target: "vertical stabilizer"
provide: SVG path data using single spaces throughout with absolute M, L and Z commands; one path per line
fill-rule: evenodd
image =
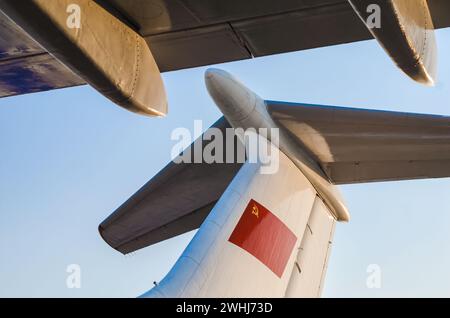
M 317 195 L 310 183 L 300 171 L 284 154 L 279 152 L 279 171 L 274 174 L 261 174 L 261 163 L 246 163 L 241 169 L 204 222 L 195 236 L 174 266 L 160 284 L 143 296 L 158 297 L 284 297 L 289 282 L 303 235 L 307 229 L 307 223 Z

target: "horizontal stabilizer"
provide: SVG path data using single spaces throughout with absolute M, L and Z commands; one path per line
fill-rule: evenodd
M 100 234 L 107 243 L 115 249 L 125 254 L 198 228 L 206 217 L 242 165 L 238 163 L 223 164 L 219 163 L 176 163 L 172 161 L 159 173 L 146 184 L 142 188 L 120 207 L 99 226 Z M 223 131 L 230 126 L 225 118 L 221 118 L 210 128 L 217 128 Z M 212 141 L 204 141 L 200 138 L 185 151 L 191 151 L 195 143 L 201 142 L 201 150 Z M 237 137 L 235 137 L 235 147 L 239 146 Z M 226 148 L 223 155 L 226 159 Z
M 268 110 L 272 117 L 280 126 L 288 130 L 294 139 L 306 147 L 320 164 L 332 183 L 341 184 L 428 178 L 450 177 L 450 117 L 383 111 L 301 104 L 267 101 Z

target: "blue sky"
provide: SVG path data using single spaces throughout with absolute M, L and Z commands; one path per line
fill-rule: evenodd
M 170 151 L 174 143 L 169 137 L 175 127 L 193 128 L 194 119 L 203 119 L 205 127 L 219 118 L 220 113 L 208 95 L 203 80 L 205 67 L 163 74 L 169 100 L 170 114 L 165 118 L 147 118 L 130 113 L 116 106 L 88 86 L 65 89 L 50 92 L 0 99 L 0 296 L 113 297 L 134 297 L 150 289 L 153 281 L 159 281 L 170 268 L 193 236 L 192 232 L 126 256 L 112 249 L 99 237 L 97 225 L 170 161 Z M 341 187 L 352 216 L 350 224 L 338 224 L 323 296 L 334 297 L 450 296 L 450 179 L 440 179 L 345 186 Z M 439 84 L 434 88 L 423 87 L 413 82 L 395 68 L 376 42 L 370 41 L 236 62 L 215 66 L 227 70 L 264 98 L 295 102 L 450 115 L 450 29 L 437 32 L 440 57 Z M 81 268 L 81 289 L 68 289 L 66 285 L 68 264 L 79 264 Z M 366 285 L 368 264 L 378 264 L 381 269 L 381 289 L 368 289 Z

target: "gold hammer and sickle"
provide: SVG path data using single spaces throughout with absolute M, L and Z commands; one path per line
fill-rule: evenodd
M 252 210 L 252 214 L 255 215 L 258 219 L 259 217 L 259 210 L 257 206 L 255 205 L 253 205 Z

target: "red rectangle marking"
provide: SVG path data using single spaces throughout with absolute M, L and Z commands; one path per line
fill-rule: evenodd
M 297 239 L 295 235 L 280 219 L 259 203 L 252 199 L 247 206 L 239 221 L 231 235 L 229 241 L 243 249 L 255 257 L 265 265 L 280 278 L 284 271 Z

